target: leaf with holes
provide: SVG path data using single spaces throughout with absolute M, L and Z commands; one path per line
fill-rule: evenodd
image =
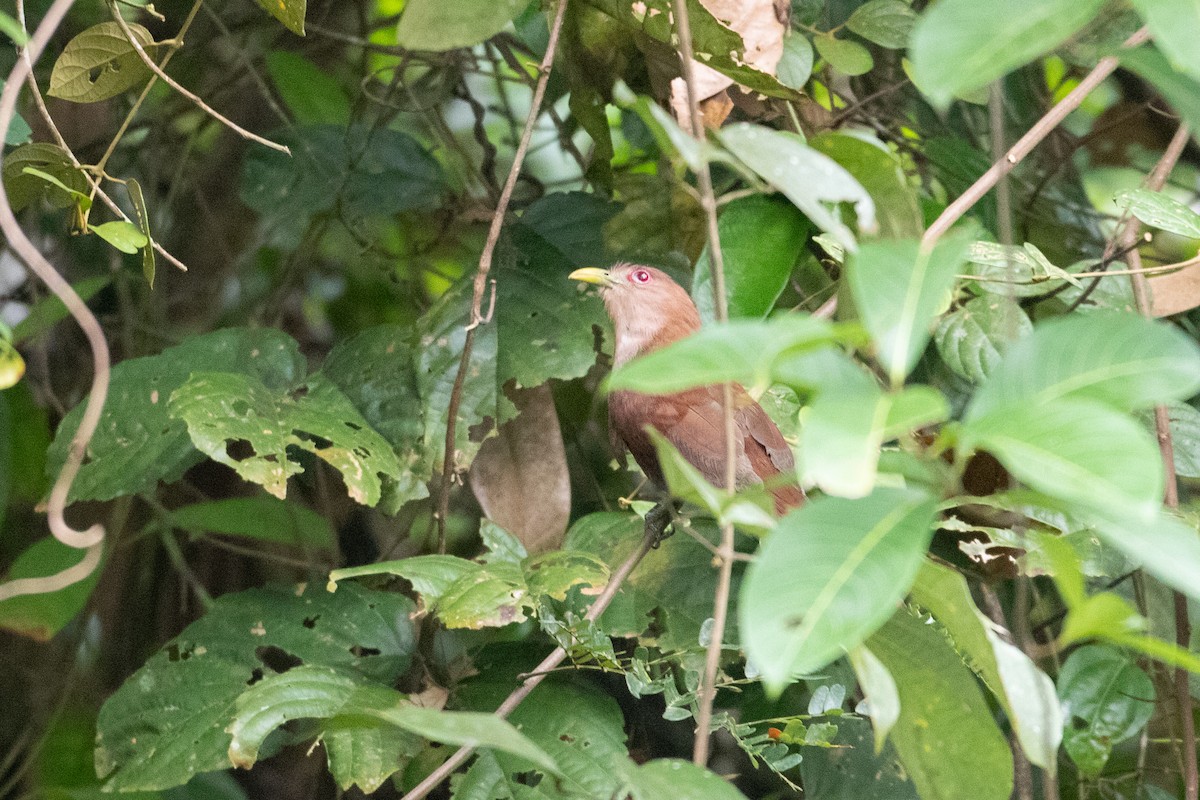
M 408 669 L 415 649 L 415 631 L 409 616 L 415 611 L 412 601 L 396 593 L 381 593 L 348 584 L 332 594 L 312 583 L 302 595 L 291 589 L 254 589 L 220 597 L 208 613 L 154 655 L 107 700 L 98 717 L 95 760 L 97 772 L 109 791 L 154 791 L 180 785 L 197 773 L 228 768 L 231 736 L 225 731 L 236 715 L 236 700 L 251 684 L 304 663 L 349 670 L 376 682 L 391 684 Z
M 295 384 L 303 376 L 304 361 L 294 340 L 279 331 L 270 329 L 225 329 L 192 338 L 157 355 L 124 361 L 113 367 L 111 385 L 97 431 L 87 450 L 87 458 L 71 488 L 71 500 L 103 500 L 153 489 L 159 481 L 173 482 L 203 458 L 190 441 L 186 425 L 168 413 L 168 399 L 195 371 L 216 370 L 247 376 L 277 392 Z M 85 408 L 81 402 L 62 422 L 47 455 L 47 475 L 56 476 L 61 469 Z
M 374 506 L 381 497 L 381 475 L 397 475 L 401 468 L 392 447 L 372 428 L 334 384 L 318 375 L 297 389 L 282 392 L 271 390 L 255 377 L 233 373 L 195 372 L 185 384 L 171 394 L 169 410 L 172 416 L 185 422 L 194 446 L 214 460 L 232 467 L 245 479 L 259 484 L 282 500 L 286 495 L 286 480 L 304 469 L 288 452 L 293 447 L 313 453 L 341 473 L 349 495 L 359 503 Z M 247 455 L 231 453 L 231 444 L 247 443 L 252 451 Z
M 93 103 L 113 97 L 146 81 L 152 75 L 117 22 L 104 22 L 83 31 L 68 42 L 53 66 L 48 92 L 49 96 L 80 103 Z M 156 50 L 151 33 L 141 25 L 128 24 L 132 34 L 152 59 Z

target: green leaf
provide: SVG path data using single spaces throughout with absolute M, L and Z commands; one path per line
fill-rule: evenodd
M 699 61 L 730 78 L 748 89 L 774 97 L 797 99 L 797 93 L 769 74 L 760 70 L 748 63 L 746 44 L 742 36 L 721 22 L 698 0 L 688 0 L 688 11 L 694 54 Z M 677 35 L 672 22 L 671 0 L 648 0 L 632 4 L 626 0 L 585 0 L 588 4 L 601 10 L 638 34 L 643 34 L 657 42 L 669 45 L 673 51 L 678 47 Z
M 207 614 L 155 655 L 106 701 L 98 718 L 95 757 L 97 774 L 106 780 L 107 791 L 151 791 L 183 784 L 196 773 L 227 768 L 231 737 L 225 730 L 234 717 L 236 700 L 257 677 L 268 677 L 297 659 L 307 664 L 344 668 L 389 685 L 409 668 L 415 647 L 412 602 L 400 594 L 369 591 L 350 584 L 333 595 L 311 584 L 303 594 L 287 589 L 254 589 L 219 597 Z
M 817 671 L 868 637 L 891 616 L 919 569 L 931 537 L 936 503 L 921 492 L 897 489 L 878 489 L 869 496 L 854 501 L 828 497 L 810 501 L 805 507 L 784 517 L 761 548 L 742 586 L 739 623 L 748 653 L 769 688 L 779 692 L 795 675 Z
M 409 0 L 404 7 L 397 30 L 397 45 L 408 49 L 440 52 L 457 48 L 470 47 L 485 41 L 501 31 L 528 3 L 522 0 Z
M 244 374 L 194 371 L 187 382 L 170 394 L 170 415 L 185 422 L 194 446 L 214 460 L 231 467 L 245 479 L 262 485 L 266 490 L 283 500 L 288 477 L 304 472 L 302 465 L 287 453 L 291 447 L 313 453 L 341 473 L 351 499 L 371 507 L 379 502 L 381 489 L 380 475 L 397 475 L 401 468 L 390 445 L 374 431 L 333 383 L 316 375 L 297 389 L 282 392 L 268 388 L 261 380 Z M 241 459 L 229 453 L 229 442 L 248 442 L 253 452 Z
M 845 39 L 840 39 L 830 33 L 814 35 L 813 40 L 817 53 L 836 70 L 850 76 L 858 76 L 868 72 L 874 67 L 874 61 L 869 50 L 857 42 Z
M 730 318 L 740 317 L 763 318 L 772 310 L 804 248 L 809 232 L 808 222 L 792 204 L 781 198 L 761 195 L 754 195 L 732 201 L 724 207 L 718 221 L 719 236 L 725 271 L 725 288 Z M 691 292 L 704 322 L 709 323 L 716 319 L 709 249 L 707 245 L 695 267 Z
M 968 272 L 977 278 L 975 285 L 978 291 L 1010 297 L 1026 297 L 1042 295 L 1052 290 L 1071 288 L 1062 285 L 1065 280 L 1077 287 L 1082 285 L 1067 272 L 1048 261 L 1038 248 L 1031 244 L 1006 246 L 986 241 L 976 241 L 971 244 L 968 251 Z
M 754 394 L 766 389 L 773 381 L 775 370 L 784 368 L 789 358 L 806 350 L 825 345 L 834 340 L 840 331 L 823 320 L 798 314 L 790 314 L 767 321 L 738 320 L 707 326 L 683 340 L 652 352 L 630 362 L 613 372 L 608 382 L 608 391 L 623 389 L 660 394 L 729 381 L 740 383 Z
M 96 568 L 87 578 L 56 591 L 15 597 L 0 602 L 0 628 L 46 643 L 74 618 L 85 606 L 102 573 L 102 568 Z M 49 536 L 35 542 L 19 554 L 5 575 L 5 581 L 49 576 L 78 564 L 83 557 L 83 551 L 62 544 Z
M 1155 43 L 1169 58 L 1174 67 L 1196 78 L 1200 78 L 1200 56 L 1196 51 L 1193 33 L 1200 29 L 1200 9 L 1193 0 L 1133 0 L 1132 4 L 1149 28 Z
M 426 602 L 430 604 L 437 601 L 455 582 L 465 575 L 476 573 L 480 569 L 480 565 L 460 557 L 441 554 L 429 554 L 402 559 L 334 570 L 330 573 L 328 589 L 335 592 L 339 582 L 347 579 L 372 575 L 389 574 L 401 576 L 411 583 L 414 591 L 423 596 Z
M 821 800 L 918 800 L 918 795 L 903 766 L 899 764 L 894 748 L 888 743 L 878 754 L 872 746 L 871 724 L 863 719 L 845 717 L 839 720 L 838 748 L 806 748 L 800 767 L 805 793 Z
M 899 719 L 900 711 L 900 701 L 895 682 L 885 666 L 866 646 L 861 645 L 849 651 L 848 656 L 868 704 L 868 715 L 872 722 L 876 754 L 881 752 L 888 734 Z
M 959 238 L 945 238 L 929 253 L 916 241 L 880 241 L 863 243 L 850 261 L 848 277 L 856 305 L 875 343 L 878 357 L 895 386 L 901 385 L 923 351 L 929 339 L 933 318 L 945 304 L 959 268 L 965 258 L 966 242 Z
M 1062 713 L 1058 703 L 1053 682 L 1021 651 L 998 636 L 991 623 L 976 607 L 965 579 L 951 568 L 927 561 L 922 567 L 913 586 L 912 600 L 929 611 L 946 629 L 958 650 L 963 653 L 1001 703 L 1024 751 L 1032 763 L 1054 774 L 1057 762 L 1057 752 L 1062 736 Z
M 111 386 L 97 431 L 87 450 L 87 458 L 71 488 L 70 500 L 103 500 L 153 489 L 159 481 L 172 482 L 202 459 L 189 438 L 186 425 L 168 414 L 168 399 L 194 371 L 223 370 L 253 377 L 276 391 L 293 385 L 303 376 L 304 362 L 293 339 L 273 329 L 227 329 L 189 338 L 182 344 L 168 349 L 157 355 L 124 361 L 113 367 Z M 48 453 L 47 474 L 54 477 L 61 469 L 85 408 L 81 402 L 61 423 Z
M 1008 800 L 1014 785 L 1012 754 L 973 676 L 939 630 L 902 609 L 865 643 L 894 678 L 900 699 L 900 717 L 889 735 L 922 800 L 957 800 L 968 797 L 978 800 Z
M 814 149 L 830 157 L 848 171 L 861 185 L 872 198 L 878 215 L 879 231 L 882 236 L 900 238 L 915 238 L 920 236 L 925 228 L 917 194 L 899 156 L 885 144 L 870 134 L 859 131 L 823 132 L 811 138 L 808 144 Z
M 827 494 L 850 498 L 864 497 L 874 486 L 881 445 L 893 397 L 883 392 L 871 378 L 864 374 L 851 386 L 839 386 L 821 391 L 808 407 L 801 435 L 798 470 L 803 484 L 813 483 Z
M 60 147 L 46 143 L 33 143 L 18 147 L 6 155 L 3 162 L 3 179 L 4 187 L 14 211 L 19 211 L 40 197 L 44 197 L 54 208 L 64 208 L 75 205 L 77 194 L 85 194 L 89 188 L 85 175 L 73 164 L 68 153 Z M 48 174 L 57 178 L 58 183 L 48 183 L 36 173 Z M 66 189 L 59 188 L 59 184 L 65 185 Z M 35 172 L 31 173 L 26 170 L 33 168 Z
M 1174 68 L 1158 47 L 1150 43 L 1136 48 L 1122 50 L 1120 54 L 1121 66 L 1133 72 L 1151 83 L 1178 114 L 1192 126 L 1194 132 L 1200 124 L 1200 81 Z
M 796 90 L 802 90 L 810 78 L 813 70 L 814 58 L 813 46 L 807 37 L 794 31 L 789 31 L 784 38 L 783 52 L 776 67 L 776 71 L 779 81 L 786 86 Z
M 732 784 L 712 772 L 681 759 L 656 759 L 641 765 L 622 765 L 621 773 L 625 782 L 624 789 L 636 800 L 661 800 L 668 797 L 674 800 L 745 800 L 744 796 Z
M 328 520 L 306 507 L 267 496 L 233 498 L 196 503 L 169 511 L 170 523 L 175 527 L 191 531 L 237 536 L 295 546 L 332 551 L 335 546 L 335 534 Z
M 113 97 L 149 79 L 152 75 L 117 22 L 104 22 L 87 29 L 70 40 L 56 61 L 52 70 L 48 92 L 50 96 L 78 103 L 93 103 Z M 156 50 L 151 33 L 141 25 L 129 23 L 128 28 L 152 59 Z
M 99 236 L 121 252 L 132 254 L 137 253 L 139 249 L 145 248 L 149 243 L 148 237 L 136 226 L 129 222 L 123 220 L 104 223 L 99 225 L 89 226 L 89 230 Z
M 1067 397 L 1048 402 L 1007 407 L 964 424 L 960 432 L 962 447 L 988 450 L 1018 479 L 1038 491 L 1071 504 L 1071 509 L 1102 511 L 1113 518 L 1148 523 L 1157 515 L 1163 491 L 1163 473 L 1158 449 L 1153 439 L 1134 420 L 1094 401 Z
M 934 343 L 945 364 L 955 373 L 974 383 L 982 383 L 1002 359 L 1003 353 L 1011 343 L 1032 333 L 1033 325 L 1019 304 L 1012 299 L 998 294 L 974 298 L 941 319 L 934 333 Z
M 349 125 L 351 118 L 351 102 L 337 79 L 300 54 L 285 50 L 270 50 L 264 58 L 267 71 L 286 106 L 299 125 Z
M 1144 189 L 1120 190 L 1114 197 L 1115 205 L 1126 209 L 1145 224 L 1190 238 L 1200 238 L 1200 215 L 1184 204 L 1165 194 Z
M 526 583 L 533 597 L 548 597 L 558 600 L 565 600 L 569 591 L 576 586 L 590 587 L 598 592 L 608 584 L 610 569 L 602 560 L 591 554 L 569 550 L 557 550 L 532 557 L 524 565 Z
M 875 204 L 871 197 L 852 175 L 830 158 L 808 146 L 800 136 L 748 123 L 735 123 L 722 129 L 719 136 L 722 144 L 753 171 L 788 197 L 817 227 L 833 236 L 847 250 L 855 250 L 855 241 L 851 232 L 825 204 L 853 203 L 860 232 L 872 232 L 877 228 Z
M 257 0 L 260 6 L 281 22 L 287 29 L 300 36 L 306 35 L 304 25 L 306 13 L 306 0 Z
M 1109 513 L 1107 501 L 1103 502 L 1098 498 L 1089 505 L 1082 506 L 1086 511 L 1079 515 L 1105 543 L 1117 548 L 1135 563 L 1141 563 L 1144 569 L 1160 580 L 1192 598 L 1200 599 L 1200 535 L 1195 526 L 1155 506 L 1148 516 L 1136 518 Z M 1129 471 L 1150 468 L 1138 465 L 1138 459 L 1127 453 L 1119 464 Z M 1153 468 L 1157 478 L 1161 474 L 1161 460 Z M 1098 485 L 1092 490 L 1098 493 L 1105 491 L 1103 485 Z M 1128 476 L 1126 483 L 1134 483 L 1132 476 Z M 1157 459 L 1159 455 L 1155 446 L 1154 454 Z M 1102 435 L 1098 428 L 1095 435 Z
M 1104 592 L 1072 601 L 1059 640 L 1064 646 L 1093 638 L 1117 640 L 1145 631 L 1147 623 L 1126 600 L 1110 592 Z
M 943 0 L 925 10 L 913 31 L 910 46 L 914 81 L 937 105 L 946 106 L 955 96 L 972 92 L 1056 47 L 1093 19 L 1104 4 L 1104 0 L 1012 0 L 1003 4 L 978 3 L 974 0 Z
M 23 47 L 28 43 L 29 37 L 20 22 L 9 14 L 5 12 L 0 12 L 0 33 L 8 37 L 18 47 Z
M 883 47 L 891 49 L 902 49 L 907 45 L 910 34 L 917 20 L 917 15 L 908 4 L 900 0 L 871 0 L 854 10 L 846 22 L 846 26 L 850 31 Z
M 1038 325 L 1033 333 L 1016 342 L 976 393 L 964 416 L 970 421 L 999 410 L 1040 405 L 1062 397 L 1095 399 L 1120 410 L 1143 408 L 1162 402 L 1189 397 L 1200 388 L 1200 347 L 1173 326 L 1131 314 L 1101 311 L 1059 318 Z
M 51 174 L 31 166 L 27 166 L 22 169 L 24 174 L 45 182 L 70 196 L 73 202 L 81 209 L 86 211 L 91 208 L 92 202 L 90 197 L 82 192 L 74 190 L 57 177 Z
M 1103 769 L 1113 746 L 1137 734 L 1145 725 L 1153 713 L 1156 696 L 1153 681 L 1122 652 L 1112 647 L 1100 645 L 1078 648 L 1065 662 L 1059 675 L 1058 693 L 1063 705 L 1066 722 L 1064 742 L 1067 752 L 1085 776 L 1096 776 Z
M 153 290 L 156 270 L 156 258 L 154 252 L 149 215 L 141 186 L 135 179 L 130 178 L 126 182 L 126 186 L 139 228 L 146 238 L 147 242 L 142 248 L 143 258 L 143 273 L 149 287 Z
M 404 503 L 429 496 L 427 481 L 432 477 L 434 465 L 423 449 L 425 419 L 415 369 L 414 335 L 410 329 L 392 325 L 383 325 L 369 328 L 336 344 L 325 359 L 321 373 L 338 387 L 371 427 L 389 442 L 399 457 L 401 468 L 397 474 L 384 477 L 382 508 L 392 514 Z
M 236 699 L 236 712 L 228 726 L 231 737 L 228 754 L 232 765 L 247 769 L 254 765 L 269 734 L 291 720 L 312 719 L 328 721 L 318 727 L 317 739 L 325 741 L 330 771 L 347 777 L 347 785 L 358 784 L 366 791 L 372 791 L 405 764 L 400 758 L 414 756 L 420 749 L 420 738 L 403 730 L 399 741 L 382 735 L 383 724 L 362 711 L 366 702 L 403 703 L 407 701 L 399 692 L 374 682 L 350 669 L 305 664 L 297 666 L 283 673 L 269 676 L 254 684 Z M 385 742 L 394 758 L 384 763 L 381 751 Z

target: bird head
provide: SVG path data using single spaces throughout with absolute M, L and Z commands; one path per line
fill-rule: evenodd
M 652 267 L 635 264 L 618 264 L 609 269 L 587 268 L 575 270 L 568 278 L 599 286 L 608 313 L 613 322 L 616 336 L 615 363 L 619 365 L 640 354 L 683 338 L 700 328 L 700 318 L 695 305 L 686 291 L 663 271 Z

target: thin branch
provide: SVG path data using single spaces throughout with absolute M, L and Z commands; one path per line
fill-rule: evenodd
M 591 606 L 584 618 L 589 622 L 597 620 L 611 603 L 621 586 L 633 570 L 660 539 L 666 522 L 670 521 L 670 514 L 662 516 L 663 526 L 659 527 L 651 523 L 651 515 L 647 515 L 644 537 L 638 547 L 612 575 L 604 590 Z M 560 645 L 530 672 L 522 684 L 507 697 L 494 713 L 503 719 L 511 714 L 546 677 L 566 659 L 567 651 Z M 420 800 L 425 797 L 445 780 L 472 755 L 475 748 L 463 746 L 406 795 L 401 800 Z
M 48 506 L 48 521 L 51 532 L 61 542 L 71 547 L 96 549 L 105 536 L 104 526 L 96 524 L 84 531 L 76 531 L 65 521 L 64 512 L 71 485 L 80 468 L 87 447 L 98 425 L 109 385 L 110 361 L 108 346 L 99 323 L 79 296 L 25 235 L 16 219 L 6 194 L 0 191 L 0 227 L 10 247 L 62 302 L 84 331 L 92 351 L 94 374 L 91 391 L 77 431 L 72 441 L 63 467 L 51 490 Z M 6 134 L 13 118 L 18 94 L 31 70 L 31 66 L 41 53 L 75 0 L 55 0 L 27 45 L 28 58 L 18 59 L 0 93 L 0 134 Z M 80 580 L 78 566 L 39 580 L 52 582 L 65 576 Z M 22 583 L 17 590 L 8 587 L 9 596 L 37 591 L 31 583 Z M 82 563 L 89 564 L 89 572 L 99 560 L 99 553 L 89 553 Z
M 1185 800 L 1196 800 L 1200 794 L 1200 770 L 1197 763 L 1196 738 L 1187 670 L 1176 666 L 1173 675 L 1173 686 L 1181 730 L 1184 779 L 1185 783 Z M 1130 217 L 1120 235 L 1121 245 L 1129 248 L 1128 259 L 1133 273 L 1130 277 L 1135 302 L 1139 312 L 1147 318 L 1153 316 L 1151 291 L 1146 277 L 1141 268 L 1140 253 L 1136 248 L 1141 224 L 1135 217 Z M 1179 503 L 1177 474 L 1175 470 L 1173 441 L 1166 406 L 1155 406 L 1155 426 L 1166 478 L 1164 502 L 1171 509 L 1177 508 Z M 1190 127 L 1185 123 L 1180 126 L 1153 170 L 1144 183 L 1145 188 L 1155 191 L 1160 190 L 1180 157 L 1190 137 Z M 1186 596 L 1175 589 L 1173 595 L 1177 644 L 1186 649 L 1190 647 L 1191 629 Z
M 142 44 L 132 32 L 114 3 L 110 1 L 110 8 L 112 15 L 132 47 L 147 67 L 165 83 L 177 92 L 189 100 L 208 115 L 220 122 L 243 138 L 257 142 L 272 149 L 282 152 L 290 156 L 290 149 L 283 145 L 270 141 L 239 126 L 212 108 L 196 95 L 185 88 L 165 73 L 146 52 Z
M 969 210 L 976 204 L 1006 175 L 1019 163 L 1074 110 L 1083 102 L 1085 98 L 1117 68 L 1119 61 L 1116 56 L 1108 56 L 1101 59 L 1070 93 L 1044 115 L 1009 149 L 1004 158 L 1000 159 L 969 188 L 945 209 L 928 229 L 922 239 L 922 248 L 929 249 Z M 1147 29 L 1142 28 L 1124 42 L 1123 47 L 1128 48 L 1143 44 L 1149 37 Z
M 716 681 L 727 619 L 734 559 L 734 532 L 732 523 L 726 522 L 721 526 L 721 542 L 716 556 L 719 571 L 713 609 L 713 625 L 697 699 L 698 705 L 693 747 L 693 763 L 703 767 L 708 763 L 711 734 L 711 722 L 716 692 Z M 717 322 L 727 321 L 728 313 L 723 256 L 720 246 L 716 199 L 708 163 L 703 159 L 696 170 L 700 201 L 705 214 Z M 678 41 L 682 75 L 686 88 L 691 134 L 698 140 L 704 140 L 705 132 L 695 80 L 692 39 L 686 0 L 673 0 L 672 7 Z M 725 489 L 730 494 L 734 493 L 736 480 L 736 444 L 733 414 L 733 385 L 727 382 L 722 385 L 723 432 L 725 449 Z
M 521 137 L 514 154 L 514 159 L 494 211 L 474 281 L 471 315 L 466 330 L 462 353 L 448 405 L 441 480 L 436 508 L 436 516 L 439 554 L 445 551 L 445 527 L 449 509 L 449 497 L 452 480 L 456 473 L 455 462 L 457 413 L 461 404 L 463 391 L 472 353 L 475 334 L 479 326 L 487 323 L 481 309 L 495 250 L 506 215 L 540 111 L 564 21 L 568 0 L 559 0 L 550 29 L 546 51 L 539 65 L 539 75 Z
M 106 191 L 100 187 L 100 180 L 91 174 L 82 164 L 68 145 L 49 112 L 36 81 L 30 61 L 28 65 L 27 83 L 41 118 L 45 123 L 58 144 L 64 151 L 75 168 L 79 169 L 85 180 L 89 183 L 93 196 L 99 196 L 106 206 L 124 221 L 135 224 Z M 151 242 L 154 249 L 167 261 L 182 271 L 188 272 L 187 266 L 169 252 L 156 239 Z M 22 30 L 26 29 L 23 0 L 17 0 L 16 9 Z M 29 59 L 27 48 L 22 51 L 22 59 Z

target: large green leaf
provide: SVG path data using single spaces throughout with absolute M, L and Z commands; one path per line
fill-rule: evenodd
M 1053 682 L 1020 650 L 998 636 L 991 623 L 976 607 L 965 579 L 952 569 L 933 562 L 925 562 L 913 586 L 912 600 L 929 611 L 945 627 L 957 649 L 964 654 L 1002 704 L 1024 751 L 1032 763 L 1046 770 L 1053 776 L 1057 763 L 1057 750 L 1062 738 L 1062 712 L 1058 703 Z
M 921 492 L 898 489 L 879 489 L 863 499 L 820 498 L 783 518 L 759 551 L 742 587 L 739 622 L 747 651 L 769 688 L 778 691 L 794 676 L 819 670 L 873 633 L 893 612 L 917 573 L 930 540 L 936 503 Z
M 910 42 L 914 81 L 936 104 L 945 106 L 955 97 L 974 91 L 1057 46 L 1090 21 L 1104 4 L 1104 0 L 1010 0 L 1004 4 L 981 3 L 976 0 L 943 0 L 928 8 L 918 21 Z
M 1064 741 L 1067 752 L 1085 776 L 1095 776 L 1102 770 L 1114 745 L 1136 734 L 1147 722 L 1153 713 L 1155 705 L 1155 687 L 1149 677 L 1121 651 L 1106 645 L 1093 645 L 1077 649 L 1065 662 L 1059 675 L 1058 693 L 1063 705 L 1066 726 Z
M 1200 28 L 1200 7 L 1192 0 L 1132 0 L 1133 5 L 1148 26 L 1156 44 L 1170 59 L 1172 65 L 1184 72 L 1190 73 L 1192 77 L 1200 79 L 1200 53 L 1196 51 L 1194 35 Z
M 39 142 L 22 145 L 8 153 L 3 159 L 3 184 L 10 203 L 16 212 L 43 196 L 55 208 L 64 208 L 74 205 L 77 200 L 72 192 L 87 193 L 89 184 L 82 171 L 72 162 L 68 153 L 57 145 Z M 52 176 L 67 187 L 65 190 L 26 171 L 29 167 Z
M 621 770 L 625 790 L 636 800 L 659 800 L 669 797 L 675 800 L 745 800 L 744 795 L 725 779 L 701 767 L 680 759 L 655 759 L 639 766 L 630 765 Z
M 870 493 L 874 485 L 886 421 L 894 398 L 881 390 L 871 378 L 863 374 L 856 385 L 834 387 L 820 392 L 807 408 L 801 435 L 798 471 L 804 484 L 812 483 L 828 494 L 849 498 L 862 497 Z
M 228 767 L 231 738 L 226 729 L 236 713 L 236 699 L 253 683 L 299 662 L 353 670 L 388 685 L 408 669 L 415 646 L 412 602 L 401 595 L 347 586 L 332 594 L 313 584 L 303 594 L 287 589 L 254 589 L 220 597 L 209 611 L 153 657 L 105 702 L 98 719 L 95 757 L 97 772 L 110 791 L 149 791 L 183 784 L 194 774 Z
M 900 49 L 905 47 L 917 17 L 911 6 L 901 0 L 870 0 L 854 10 L 846 22 L 846 27 L 851 31 L 883 47 L 894 49 Z
M 168 414 L 168 399 L 195 371 L 218 370 L 254 378 L 269 389 L 280 390 L 295 384 L 303 375 L 304 361 L 293 339 L 274 329 L 225 329 L 187 339 L 184 343 L 155 355 L 121 362 L 113 368 L 111 386 L 97 432 L 87 450 L 88 457 L 71 488 L 72 500 L 105 500 L 151 489 L 160 481 L 172 482 L 203 458 L 190 441 L 185 423 Z M 47 474 L 58 475 L 83 412 L 81 403 L 61 423 L 48 453 Z
M 1193 238 L 1200 238 L 1200 215 L 1183 203 L 1163 193 L 1140 189 L 1118 191 L 1113 200 L 1118 206 L 1126 209 L 1145 224 L 1183 236 Z
M 372 793 L 421 749 L 420 738 L 407 730 L 384 722 L 366 713 L 362 707 L 368 702 L 394 706 L 407 702 L 403 695 L 350 669 L 312 665 L 300 665 L 282 673 L 268 676 L 253 684 L 236 699 L 236 712 L 227 726 L 230 735 L 229 760 L 235 767 L 250 768 L 256 762 L 268 736 L 285 723 L 297 719 L 321 720 L 316 739 L 324 743 L 329 767 L 344 790 L 356 784 L 365 792 Z
M 919 201 L 913 183 L 905 173 L 902 161 L 897 154 L 876 138 L 861 131 L 825 132 L 811 138 L 808 144 L 814 149 L 830 157 L 848 171 L 861 185 L 874 200 L 881 236 L 904 238 L 920 237 L 924 227 Z M 859 8 L 859 11 L 877 3 L 902 6 L 911 14 L 911 9 L 899 0 L 875 0 Z
M 334 532 L 328 520 L 305 506 L 264 496 L 223 499 L 196 503 L 172 510 L 169 515 L 172 526 L 188 530 L 245 537 L 258 540 L 329 551 L 335 548 Z
M 945 304 L 959 268 L 965 259 L 967 241 L 948 236 L 928 252 L 917 240 L 864 242 L 850 260 L 848 278 L 858 311 L 875 343 L 878 357 L 894 385 L 899 386 L 922 353 L 929 339 L 934 316 Z
M 255 377 L 235 373 L 194 372 L 187 382 L 170 394 L 170 415 L 185 422 L 194 445 L 212 459 L 235 469 L 244 479 L 257 483 L 282 500 L 286 495 L 288 477 L 304 472 L 301 465 L 289 451 L 294 448 L 312 453 L 340 472 L 348 492 L 354 500 L 373 507 L 381 498 L 381 475 L 397 475 L 401 469 L 393 449 L 366 421 L 333 383 L 317 375 L 300 387 L 273 391 Z M 249 443 L 251 454 L 231 453 L 230 443 Z
M 297 123 L 301 125 L 348 125 L 351 118 L 351 101 L 335 77 L 300 54 L 287 50 L 270 50 L 264 57 L 266 69 L 281 97 Z
M 1033 334 L 1016 342 L 976 393 L 964 416 L 973 420 L 1003 409 L 1005 413 L 1016 407 L 1043 404 L 1061 397 L 1091 398 L 1124 411 L 1191 396 L 1200 388 L 1200 346 L 1170 325 L 1129 314 L 1099 311 L 1089 314 L 1064 317 L 1039 324 Z
M 730 317 L 762 318 L 769 313 L 786 285 L 793 268 L 803 249 L 809 230 L 807 221 L 792 204 L 780 198 L 760 195 L 753 195 L 732 201 L 724 207 L 718 221 L 720 244 L 725 270 L 725 287 Z M 696 265 L 691 292 L 703 320 L 709 323 L 716 318 L 709 250 L 707 246 Z
M 1107 544 L 1121 550 L 1134 564 L 1141 563 L 1144 569 L 1165 583 L 1193 598 L 1200 599 L 1200 533 L 1193 522 L 1189 523 L 1157 507 L 1149 518 L 1114 515 L 1105 508 L 1105 503 L 1097 502 L 1078 516 Z M 1123 464 L 1127 470 L 1139 469 L 1136 460 L 1127 459 Z M 1103 488 L 1097 487 L 1096 492 L 1102 492 Z M 1086 513 L 1093 510 L 1100 513 Z
M 814 225 L 833 236 L 845 249 L 854 250 L 855 236 L 826 204 L 852 203 L 856 212 L 859 231 L 874 232 L 878 226 L 874 200 L 848 171 L 826 155 L 810 147 L 797 135 L 749 123 L 735 123 L 722 129 L 719 137 L 723 145 L 754 172 L 777 188 L 803 212 Z
M 785 369 L 788 358 L 832 342 L 843 331 L 822 320 L 800 314 L 790 314 L 767 321 L 753 320 L 734 320 L 727 323 L 708 326 L 685 339 L 629 362 L 613 373 L 608 382 L 609 390 L 628 389 L 649 393 L 668 393 L 694 387 L 730 381 L 740 383 L 753 392 L 763 391 L 772 384 L 776 370 Z
M 1092 400 L 1061 397 L 1051 402 L 1009 406 L 964 424 L 960 434 L 962 447 L 987 450 L 1023 483 L 1082 511 L 1100 509 L 1113 518 L 1150 522 L 1159 511 L 1164 483 L 1160 454 L 1153 438 L 1134 420 Z
M 900 698 L 900 717 L 889 736 L 922 800 L 1009 800 L 1014 785 L 1012 753 L 972 675 L 940 631 L 901 608 L 866 644 L 893 676 Z
M 54 64 L 48 91 L 50 96 L 81 103 L 90 103 L 108 99 L 146 81 L 152 75 L 117 22 L 104 22 L 87 29 L 70 40 Z M 153 59 L 155 51 L 152 34 L 142 25 L 128 24 L 129 30 Z
M 476 45 L 498 33 L 528 4 L 526 0 L 409 0 L 404 7 L 397 30 L 397 44 L 410 50 L 442 51 Z

